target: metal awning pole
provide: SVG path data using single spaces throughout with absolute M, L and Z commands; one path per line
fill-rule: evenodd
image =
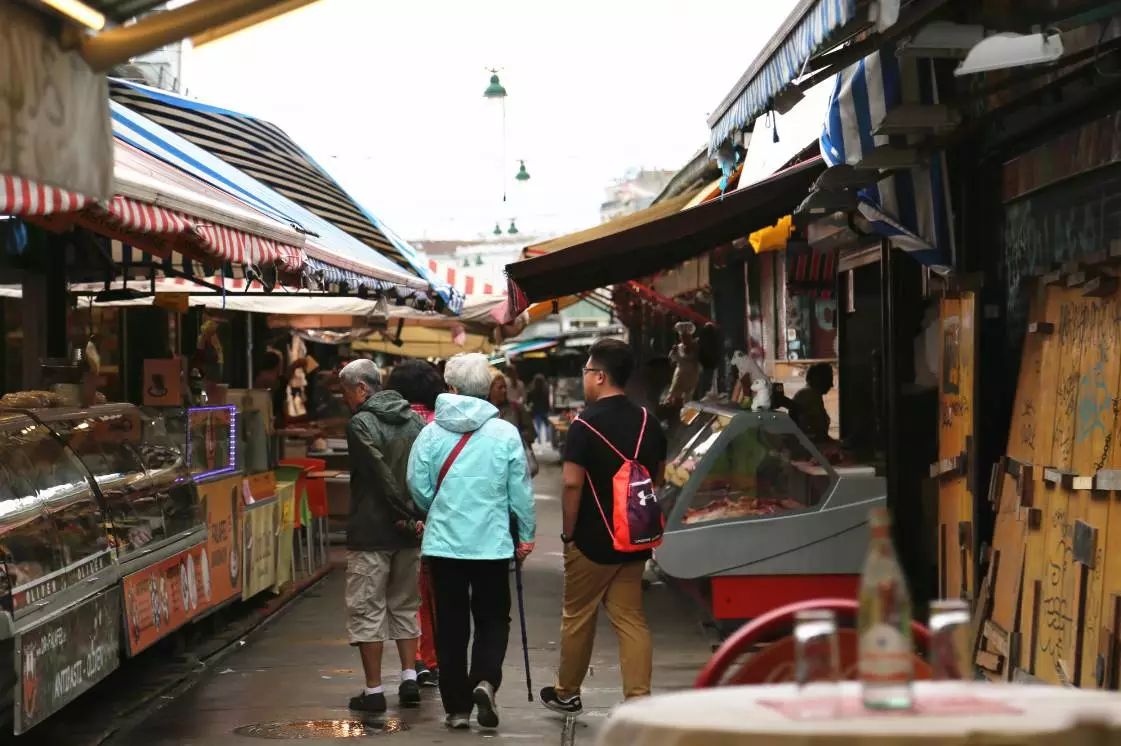
M 267 9 L 279 0 L 196 0 L 183 6 L 143 17 L 133 24 L 114 27 L 100 33 L 83 38 L 79 45 L 81 55 L 95 71 L 105 71 L 136 56 Z

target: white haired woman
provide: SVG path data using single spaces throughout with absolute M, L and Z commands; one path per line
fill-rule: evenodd
M 536 525 L 532 488 L 521 436 L 516 427 L 498 417 L 498 409 L 487 400 L 493 379 L 486 356 L 473 353 L 454 356 L 447 364 L 444 378 L 451 392 L 437 397 L 435 420 L 424 429 L 414 444 L 408 464 L 408 484 L 416 506 L 426 513 L 422 553 L 431 568 L 435 596 L 437 653 L 441 665 L 440 690 L 449 728 L 467 729 L 472 709 L 478 708 L 477 721 L 482 728 L 496 728 L 499 721 L 494 696 L 501 683 L 503 664 L 509 636 L 511 601 L 508 568 L 510 559 L 524 560 L 533 549 Z M 467 650 L 474 621 L 474 640 L 469 667 Z

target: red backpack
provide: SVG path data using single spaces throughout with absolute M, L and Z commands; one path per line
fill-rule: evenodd
M 661 544 L 666 519 L 658 503 L 650 473 L 637 459 L 643 439 L 648 417 L 647 410 L 643 408 L 643 421 L 633 457 L 628 458 L 603 435 L 582 418 L 577 417 L 575 421 L 584 425 L 618 455 L 623 463 L 612 479 L 614 506 L 612 520 L 608 520 L 590 475 L 586 475 L 598 508 L 613 542 L 615 550 L 621 552 L 639 552 L 649 550 Z

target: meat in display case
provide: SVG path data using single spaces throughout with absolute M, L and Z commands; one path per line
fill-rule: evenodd
M 682 411 L 683 427 L 665 469 L 659 500 L 667 516 L 665 539 L 654 555 L 659 567 L 669 575 L 680 579 L 707 579 L 715 618 L 747 618 L 792 601 L 831 595 L 854 596 L 867 544 L 867 516 L 870 509 L 885 502 L 886 483 L 871 467 L 834 466 L 827 461 L 787 414 L 780 411 L 752 412 L 722 405 L 692 403 Z

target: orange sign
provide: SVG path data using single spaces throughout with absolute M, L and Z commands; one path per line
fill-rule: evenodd
M 207 549 L 211 583 L 211 605 L 216 605 L 241 594 L 243 578 L 239 503 L 241 499 L 242 478 L 238 475 L 198 485 L 198 491 L 207 520 L 208 532 Z
M 212 592 L 209 562 L 205 543 L 201 543 L 124 578 L 122 583 L 124 594 L 126 629 L 129 655 L 135 655 L 185 624 L 201 611 L 209 607 Z

